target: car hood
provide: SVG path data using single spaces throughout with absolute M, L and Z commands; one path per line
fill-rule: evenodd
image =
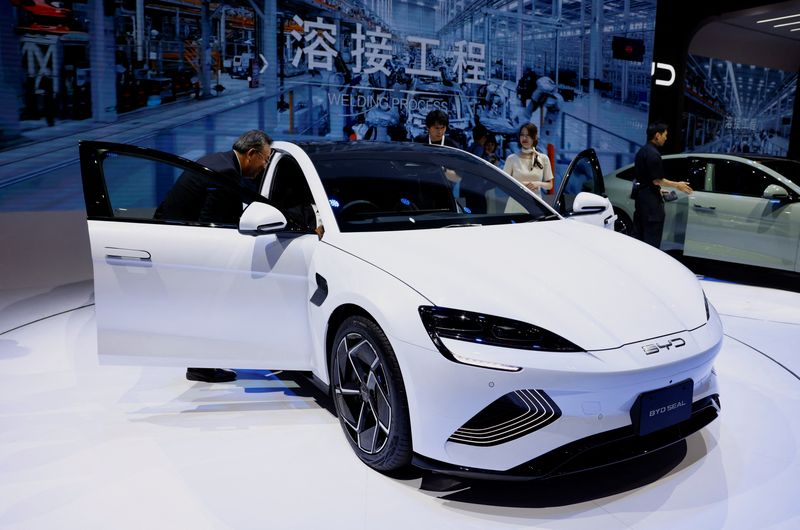
M 497 226 L 471 226 L 425 230 L 337 234 L 330 243 L 371 263 L 407 284 L 436 305 L 515 319 L 539 326 L 560 335 L 587 350 L 611 349 L 625 344 L 698 327 L 707 321 L 702 291 L 694 275 L 679 263 L 659 250 L 626 236 L 571 220 L 561 220 Z

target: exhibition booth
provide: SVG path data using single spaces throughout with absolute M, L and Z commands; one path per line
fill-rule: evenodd
M 800 11 L 796 2 L 731 1 L 724 6 L 650 0 L 456 1 L 385 1 L 205 0 L 14 2 L 0 9 L 4 19 L 1 90 L 20 105 L 0 112 L 0 424 L 0 528 L 258 528 L 367 528 L 796 528 L 800 461 L 800 363 L 795 352 L 800 326 L 800 129 L 794 128 L 800 56 Z M 652 122 L 664 122 L 663 163 L 669 178 L 692 186 L 668 199 L 660 249 L 636 239 L 633 162 Z M 554 177 L 551 191 L 519 180 L 505 161 L 523 157 Z M 235 381 L 187 381 L 187 367 L 231 369 Z M 433 146 L 433 115 L 445 120 L 448 147 Z M 183 191 L 198 182 L 204 202 L 190 213 Z M 211 154 L 230 157 L 235 183 Z

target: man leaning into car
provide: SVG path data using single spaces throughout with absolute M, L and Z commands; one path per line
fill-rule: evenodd
M 236 191 L 242 187 L 255 191 L 264 172 L 271 154 L 272 139 L 261 130 L 250 130 L 241 135 L 234 143 L 231 150 L 206 155 L 197 160 L 198 163 L 213 170 L 221 176 L 225 182 L 230 184 L 230 188 L 223 188 L 211 183 L 206 176 L 198 173 L 186 171 L 177 180 L 155 212 L 154 218 L 218 224 L 236 224 L 243 211 L 243 197 Z M 214 382 L 224 382 L 233 381 L 237 378 L 236 371 L 216 368 L 187 368 L 186 378 L 193 381 Z
M 644 242 L 660 249 L 665 218 L 664 199 L 661 192 L 661 187 L 671 187 L 688 194 L 694 192 L 688 183 L 668 180 L 665 175 L 659 148 L 663 146 L 667 138 L 667 124 L 656 122 L 649 125 L 647 129 L 647 142 L 637 153 L 635 159 L 635 179 L 631 195 L 635 201 L 634 224 L 637 237 Z

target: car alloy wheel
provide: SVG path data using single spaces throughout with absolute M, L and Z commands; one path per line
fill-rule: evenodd
M 377 470 L 388 471 L 399 469 L 407 465 L 411 457 L 411 444 L 410 425 L 404 387 L 397 362 L 390 344 L 382 331 L 374 322 L 362 317 L 350 317 L 343 322 L 337 333 L 331 354 L 331 375 L 333 399 L 340 422 L 349 442 L 360 459 Z

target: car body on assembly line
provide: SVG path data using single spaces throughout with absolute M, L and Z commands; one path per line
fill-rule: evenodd
M 666 217 L 661 249 L 681 251 L 687 256 L 795 272 L 800 272 L 800 162 L 783 158 L 744 154 L 684 153 L 663 156 L 664 169 L 668 180 L 689 182 L 694 191 L 690 196 L 679 192 L 676 200 L 665 203 Z M 632 164 L 606 175 L 605 188 L 618 216 L 617 230 L 631 233 L 635 205 L 629 194 L 636 171 Z
M 624 459 L 677 442 L 718 417 L 719 400 L 713 363 L 722 343 L 721 323 L 693 274 L 664 253 L 610 230 L 614 220 L 608 200 L 569 184 L 572 174 L 602 186 L 602 176 L 593 150 L 586 150 L 572 163 L 556 197 L 555 210 L 493 165 L 458 149 L 405 143 L 383 144 L 372 142 L 301 144 L 277 142 L 257 193 L 223 181 L 211 169 L 166 153 L 127 145 L 84 141 L 80 150 L 93 260 L 99 355 L 103 362 L 280 369 L 310 372 L 319 385 L 330 390 L 345 436 L 359 458 L 375 469 L 388 472 L 409 465 L 460 475 L 544 477 Z M 193 173 L 207 183 L 207 193 L 235 193 L 245 205 L 239 222 L 153 217 L 162 199 L 182 173 Z

